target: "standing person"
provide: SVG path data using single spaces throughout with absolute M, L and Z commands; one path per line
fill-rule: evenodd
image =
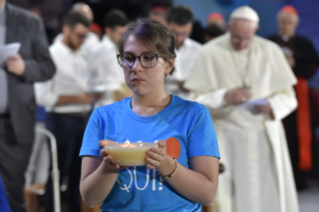
M 291 166 L 283 128 L 281 120 L 295 109 L 297 104 L 292 86 L 297 82 L 280 48 L 272 42 L 255 35 L 258 28 L 259 17 L 255 11 L 248 6 L 238 8 L 231 13 L 228 33 L 204 45 L 199 52 L 193 69 L 185 85 L 191 91 L 195 100 L 209 107 L 215 125 L 221 153 L 223 157 L 221 163 L 225 165 L 225 172 L 220 175 L 217 201 L 221 212 L 295 212 L 299 211 Z
M 128 22 L 127 17 L 123 11 L 117 9 L 113 9 L 106 14 L 104 18 L 104 31 L 105 35 L 103 36 L 102 43 L 105 47 L 107 47 L 111 54 L 115 55 L 115 59 L 118 53 L 117 46 L 120 39 L 128 27 Z
M 226 27 L 226 26 L 224 18 L 222 14 L 217 12 L 214 12 L 210 13 L 207 17 L 207 26 L 213 25 L 217 25 L 221 27 L 223 29 L 227 28 Z
M 175 59 L 174 46 L 174 38 L 167 28 L 158 22 L 150 19 L 139 19 L 132 23 L 119 42 L 119 63 L 122 67 L 127 85 L 133 91 L 133 97 L 96 109 L 93 113 L 86 129 L 80 154 L 83 158 L 80 189 L 84 202 L 92 208 L 102 202 L 101 211 L 201 211 L 201 204 L 208 205 L 213 201 L 217 185 L 219 152 L 211 118 L 208 111 L 204 106 L 167 93 L 164 87 L 165 76 L 173 72 Z M 145 160 L 145 166 L 125 168 L 111 162 L 112 158 L 98 143 L 104 139 L 112 140 L 121 143 L 128 139 L 132 142 L 142 141 L 147 142 L 153 142 L 159 139 L 158 146 L 150 149 Z M 100 143 L 103 147 L 104 140 Z M 160 177 L 156 172 L 161 173 Z
M 165 7 L 161 7 L 157 6 L 156 7 L 152 7 L 149 13 L 148 18 L 159 21 L 159 22 L 165 26 L 167 26 L 167 19 L 166 21 L 167 9 Z
M 308 85 L 308 81 L 318 68 L 319 62 L 318 56 L 314 47 L 310 40 L 302 36 L 296 35 L 295 32 L 299 22 L 299 18 L 297 10 L 294 7 L 287 5 L 280 10 L 277 17 L 278 29 L 278 34 L 269 37 L 269 39 L 277 43 L 282 49 L 291 68 L 297 78 L 298 82 L 294 88 L 298 102 L 298 106 L 297 110 L 288 115 L 283 121 L 285 127 L 287 140 L 297 188 L 302 189 L 306 187 L 306 180 L 310 178 L 318 178 L 318 150 L 314 128 L 313 112 L 311 106 L 310 91 Z
M 183 88 L 183 83 L 187 78 L 194 63 L 195 59 L 194 54 L 195 56 L 201 45 L 201 44 L 189 38 L 190 34 L 191 34 L 194 20 L 194 16 L 192 11 L 189 7 L 185 6 L 174 6 L 168 11 L 167 18 L 168 27 L 174 35 L 175 43 L 175 51 L 177 56 L 175 62 L 176 72 L 173 76 L 168 76 L 166 80 L 166 87 L 167 91 L 171 94 L 177 95 L 188 100 L 189 96 L 189 91 Z
M 91 83 L 93 87 L 97 85 L 101 85 L 105 87 L 105 91 L 103 97 L 100 101 L 97 102 L 96 106 L 101 106 L 109 104 L 114 102 L 113 92 L 120 89 L 123 82 L 124 84 L 124 77 L 121 69 L 117 62 L 116 54 L 118 54 L 117 47 L 120 38 L 124 33 L 128 26 L 128 22 L 125 13 L 117 9 L 115 9 L 110 11 L 105 15 L 104 20 L 104 30 L 105 34 L 100 45 L 96 46 L 92 50 L 89 55 L 89 61 L 90 69 L 92 73 L 93 77 Z
M 74 11 L 78 12 L 82 14 L 88 19 L 90 23 L 90 28 L 93 23 L 94 19 L 94 15 L 93 12 L 90 7 L 86 4 L 82 2 L 77 2 L 79 3 L 74 4 L 71 9 L 70 11 Z M 98 36 L 93 32 L 89 31 L 86 36 L 83 45 L 80 47 L 89 53 L 91 49 L 100 44 L 100 40 Z M 54 43 L 63 39 L 63 33 L 61 33 L 57 35 L 54 40 Z
M 31 152 L 34 139 L 35 118 L 36 106 L 33 88 L 33 83 L 37 81 L 44 81 L 49 79 L 55 74 L 55 67 L 51 59 L 48 49 L 48 45 L 45 34 L 42 21 L 31 13 L 8 3 L 4 0 L 0 0 L 0 45 L 8 44 L 18 42 L 22 45 L 18 53 L 13 55 L 2 64 L 0 64 L 0 170 L 11 208 L 15 212 L 26 212 L 26 207 L 24 197 L 24 191 L 25 179 L 24 174 L 26 170 Z
M 211 24 L 207 26 L 205 30 L 204 37 L 205 42 L 211 41 L 212 40 L 224 34 L 225 34 L 225 30 L 218 25 L 216 24 Z
M 90 76 L 84 50 L 80 48 L 89 30 L 90 23 L 84 15 L 74 11 L 70 11 L 65 17 L 63 21 L 63 39 L 50 46 L 50 52 L 57 68 L 57 72 L 53 79 L 43 83 L 36 84 L 36 96 L 39 105 L 44 106 L 47 112 L 46 122 L 46 126 L 55 136 L 57 141 L 58 163 L 58 167 L 60 171 L 60 183 L 67 177 L 68 181 L 67 186 L 67 194 L 69 211 L 80 212 L 80 195 L 78 187 L 80 180 L 81 159 L 78 156 L 86 123 L 91 111 L 93 102 L 99 98 L 99 95 L 89 94 L 89 82 Z M 51 175 L 49 173 L 49 178 L 46 185 L 45 201 L 46 211 L 53 211 L 53 200 Z

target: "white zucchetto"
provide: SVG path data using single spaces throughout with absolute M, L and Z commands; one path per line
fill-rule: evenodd
M 257 23 L 258 25 L 259 21 L 259 17 L 256 11 L 251 8 L 252 7 L 246 6 L 241 6 L 243 7 L 239 7 L 232 12 L 230 16 L 230 19 L 244 19 L 252 21 Z

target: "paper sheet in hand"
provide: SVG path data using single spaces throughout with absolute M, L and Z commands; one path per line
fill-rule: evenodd
M 269 104 L 266 98 L 262 98 L 264 99 L 260 99 L 252 100 L 248 101 L 242 104 L 242 106 L 249 107 L 249 108 L 253 107 L 258 106 L 268 105 Z
M 21 44 L 19 43 L 10 43 L 12 44 L 2 45 L 0 47 L 0 64 L 2 64 L 11 56 L 17 54 L 21 46 Z
M 88 94 L 102 94 L 106 92 L 107 90 L 107 86 L 103 85 L 98 85 L 96 86 L 89 91 Z

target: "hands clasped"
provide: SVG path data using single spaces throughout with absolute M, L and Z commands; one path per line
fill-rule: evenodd
M 224 97 L 226 102 L 231 105 L 238 104 L 240 104 L 247 101 L 251 99 L 252 95 L 250 90 L 246 88 L 239 87 L 228 91 L 225 95 L 225 97 Z
M 156 169 L 156 170 L 164 175 L 169 175 L 173 171 L 175 166 L 175 162 L 173 158 L 169 156 L 166 152 L 166 143 L 163 139 L 157 143 L 159 147 L 151 147 L 146 153 L 147 157 L 145 159 L 145 164 L 147 168 L 152 169 Z M 100 152 L 100 156 L 102 157 L 104 162 L 108 165 L 109 168 L 113 169 L 117 169 L 128 168 L 112 162 L 113 158 L 105 148 L 103 148 Z M 100 141 L 100 146 L 103 146 L 108 144 L 115 143 L 115 142 L 108 140 L 104 140 Z

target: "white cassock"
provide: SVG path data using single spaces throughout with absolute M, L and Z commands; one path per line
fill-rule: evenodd
M 297 82 L 280 48 L 275 44 L 256 35 L 247 49 L 239 52 L 234 50 L 230 43 L 230 34 L 228 33 L 206 44 L 200 49 L 192 71 L 185 84 L 186 88 L 192 91 L 192 99 L 204 104 L 209 109 L 214 122 L 220 149 L 221 158 L 220 162 L 225 165 L 225 172 L 220 174 L 216 198 L 216 202 L 221 212 L 298 212 L 299 210 L 291 166 L 287 148 L 285 135 L 281 120 L 298 106 L 292 86 Z M 231 106 L 225 104 L 224 96 L 227 91 L 245 85 L 251 89 L 252 99 L 259 99 L 266 98 L 271 107 L 272 115 L 257 114 L 243 106 Z
M 101 43 L 90 51 L 89 56 L 89 68 L 92 75 L 91 82 L 92 88 L 97 85 L 98 86 L 104 86 L 105 90 L 104 94 L 101 100 L 96 103 L 96 107 L 97 107 L 113 103 L 114 102 L 113 93 L 116 90 L 120 89 L 122 83 L 125 82 L 123 70 L 118 63 L 117 58 L 118 51 L 115 43 L 108 37 L 105 34 Z
M 179 96 L 185 99 L 189 99 L 189 92 L 181 91 L 178 84 L 185 81 L 187 78 L 192 68 L 195 61 L 197 52 L 202 45 L 199 43 L 189 38 L 186 38 L 183 44 L 179 49 L 175 49 L 176 56 L 175 65 L 175 72 L 171 75 L 167 75 L 166 77 L 165 84 L 165 88 L 168 93 L 171 94 Z

